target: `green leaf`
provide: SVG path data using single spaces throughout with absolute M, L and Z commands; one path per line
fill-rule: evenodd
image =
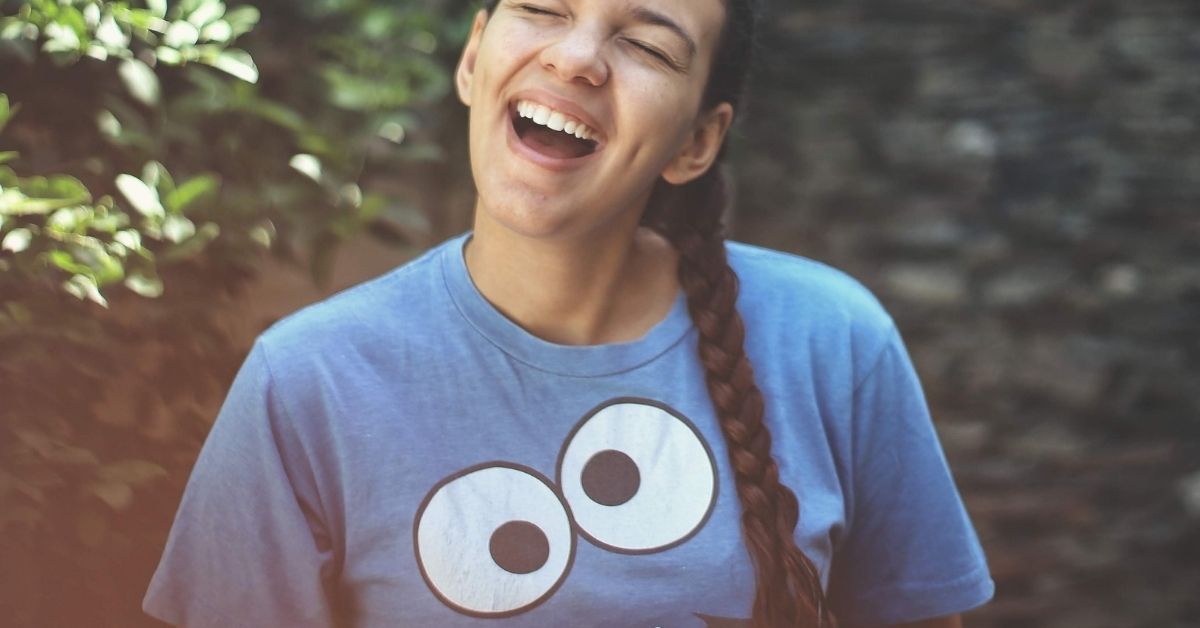
M 174 244 L 178 244 L 190 238 L 196 234 L 196 228 L 194 223 L 190 220 L 182 216 L 173 214 L 167 216 L 163 223 L 162 227 L 163 233 L 167 240 Z
M 183 242 L 165 250 L 161 256 L 164 261 L 171 262 L 195 256 L 204 250 L 210 242 L 218 237 L 220 232 L 219 227 L 214 223 L 206 223 L 197 230 L 195 235 Z
M 130 43 L 130 36 L 125 32 L 111 15 L 107 15 L 100 22 L 95 31 L 95 38 L 110 50 L 115 51 L 126 49 Z
M 148 277 L 139 273 L 135 273 L 128 276 L 125 280 L 125 286 L 138 295 L 149 298 L 158 298 L 163 294 L 164 288 L 162 280 L 157 277 Z
M 208 64 L 233 76 L 249 83 L 257 83 L 259 76 L 259 71 L 251 56 L 245 51 L 238 49 L 228 49 L 222 51 Z
M 139 59 L 133 58 L 122 61 L 118 68 L 118 73 L 130 94 L 136 99 L 149 106 L 156 106 L 160 100 L 161 88 L 158 79 L 152 69 Z
M 0 131 L 2 131 L 8 122 L 15 113 L 17 109 L 10 105 L 10 102 L 6 94 L 0 93 Z
M 234 33 L 233 29 L 228 22 L 221 20 L 217 20 L 205 26 L 199 35 L 202 40 L 218 43 L 227 43 L 232 40 Z
M 145 3 L 150 13 L 156 17 L 161 18 L 165 18 L 167 11 L 167 0 L 146 0 Z
M 137 212 L 147 217 L 158 218 L 165 216 L 165 210 L 162 205 L 157 191 L 138 178 L 127 174 L 122 174 L 117 176 L 115 184 Z
M 37 27 L 20 18 L 12 17 L 2 17 L 0 20 L 0 40 L 13 40 L 37 38 Z M 33 30 L 32 37 L 29 36 L 29 29 Z
M 42 46 L 42 50 L 47 53 L 74 53 L 80 51 L 82 44 L 79 35 L 71 26 L 57 22 L 51 22 L 45 26 L 43 32 L 46 38 Z
M 224 21 L 228 23 L 233 30 L 230 40 L 234 39 L 252 30 L 261 19 L 261 13 L 257 8 L 248 5 L 244 5 L 233 9 L 225 15 Z
M 307 154 L 297 154 L 292 157 L 289 164 L 292 168 L 315 181 L 320 181 L 322 173 L 322 166 L 320 161 L 317 157 Z
M 59 14 L 57 18 L 57 22 L 73 30 L 78 40 L 82 40 L 88 37 L 88 28 L 86 20 L 82 12 L 73 6 L 62 6 Z
M 89 300 L 107 309 L 108 303 L 99 290 L 95 280 L 88 276 L 75 274 L 63 284 L 64 291 L 82 300 Z
M 217 0 L 203 0 L 201 4 L 192 12 L 187 17 L 188 21 L 198 27 L 204 26 L 215 20 L 221 18 L 225 12 L 225 7 L 224 3 Z
M 19 157 L 19 153 L 15 151 L 0 151 L 0 165 L 11 161 Z
M 94 210 L 84 206 L 71 207 L 59 209 L 49 216 L 46 223 L 46 229 L 61 233 L 75 233 L 81 231 L 81 227 L 85 228 L 94 220 Z
M 266 225 L 258 225 L 250 229 L 248 233 L 249 238 L 266 249 L 270 248 L 275 237 L 274 225 L 268 221 Z
M 61 208 L 74 206 L 81 202 L 76 199 L 30 199 L 23 196 L 17 197 L 7 197 L 7 190 L 4 194 L 0 194 L 0 208 L 8 215 L 44 215 Z
M 97 127 L 104 136 L 115 139 L 119 138 L 122 133 L 122 126 L 118 118 L 111 112 L 105 109 L 103 109 L 98 112 L 96 117 Z
M 168 171 L 161 163 L 152 160 L 145 163 L 142 170 L 141 180 L 148 186 L 157 190 L 161 193 L 165 192 L 168 193 L 174 190 L 174 182 Z
M 65 250 L 58 249 L 48 252 L 46 259 L 54 266 L 69 273 L 86 275 L 90 276 L 92 269 L 86 265 L 79 262 L 75 258 L 71 253 Z
M 199 41 L 200 32 L 196 25 L 188 21 L 180 20 L 172 23 L 163 37 L 163 43 L 167 46 L 177 49 L 193 46 Z
M 0 250 L 6 250 L 15 253 L 19 253 L 27 249 L 32 241 L 33 235 L 30 229 L 26 228 L 18 228 L 8 233 L 0 244 Z
M 74 204 L 81 204 L 91 201 L 91 194 L 84 184 L 76 178 L 66 175 L 54 175 L 47 177 L 31 177 L 23 180 L 26 193 L 32 197 L 40 197 L 51 199 L 69 201 Z
M 137 230 L 131 229 L 127 229 L 115 233 L 113 237 L 114 241 L 124 246 L 131 251 L 136 251 L 142 248 L 141 234 Z
M 164 46 L 160 46 L 154 51 L 159 62 L 168 65 L 178 65 L 184 62 L 184 57 L 178 50 Z
M 164 200 L 164 204 L 167 210 L 174 213 L 182 213 L 195 202 L 201 198 L 216 191 L 219 186 L 219 180 L 213 175 L 199 175 L 188 180 L 166 196 Z
M 93 58 L 100 61 L 106 61 L 109 56 L 107 49 L 97 44 L 90 44 L 85 52 L 86 56 Z

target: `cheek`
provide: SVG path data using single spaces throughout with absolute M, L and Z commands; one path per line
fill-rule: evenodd
M 628 88 L 624 116 L 631 128 L 643 138 L 654 138 L 655 153 L 660 157 L 672 155 L 682 147 L 694 122 L 699 99 L 675 82 L 651 75 L 639 78 L 634 74 L 627 83 Z

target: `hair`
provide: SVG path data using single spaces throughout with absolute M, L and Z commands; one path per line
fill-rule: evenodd
M 679 252 L 678 279 L 687 296 L 689 313 L 699 332 L 699 358 L 705 370 L 706 384 L 726 443 L 741 507 L 743 535 L 755 569 L 756 589 L 751 621 L 755 627 L 797 626 L 807 628 L 835 628 L 837 623 L 826 603 L 817 568 L 795 542 L 794 533 L 799 517 L 799 503 L 793 491 L 780 481 L 778 465 L 771 455 L 771 434 L 764 420 L 765 404 L 744 347 L 745 325 L 735 306 L 739 281 L 726 256 L 724 215 L 731 203 L 730 186 L 721 165 L 725 152 L 723 147 L 711 168 L 700 177 L 679 187 L 660 179 L 652 193 L 641 222 L 666 237 Z M 760 16 L 756 0 L 724 0 L 726 17 L 700 107 L 708 109 L 727 101 L 737 112 L 742 99 L 756 41 L 756 26 Z M 487 0 L 486 8 L 490 15 L 498 0 Z

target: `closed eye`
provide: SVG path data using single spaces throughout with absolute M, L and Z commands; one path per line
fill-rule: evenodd
M 678 64 L 672 60 L 669 56 L 657 49 L 641 42 L 636 40 L 628 39 L 626 41 L 640 51 L 650 55 L 660 61 L 667 64 L 673 68 L 679 68 Z
M 516 6 L 517 9 L 530 14 L 537 15 L 557 16 L 558 14 L 544 8 L 535 5 L 524 4 Z

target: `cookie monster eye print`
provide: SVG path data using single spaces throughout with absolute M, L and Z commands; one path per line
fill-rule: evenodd
M 561 452 L 558 467 L 558 483 L 573 511 L 581 534 L 595 545 L 614 552 L 634 554 L 660 552 L 686 541 L 702 527 L 716 502 L 717 472 L 713 454 L 694 426 L 680 414 L 661 403 L 649 400 L 628 398 L 609 401 L 589 413 L 575 428 Z
M 488 618 L 506 617 L 526 612 L 551 597 L 567 576 L 574 559 L 577 533 L 604 550 L 625 554 L 653 554 L 684 543 L 703 527 L 711 513 L 717 498 L 717 469 L 712 451 L 691 422 L 664 404 L 646 399 L 620 398 L 605 402 L 585 415 L 572 431 L 559 453 L 557 486 L 531 469 L 506 462 L 484 463 L 460 471 L 434 485 L 417 511 L 414 526 L 414 548 L 421 574 L 429 588 L 444 604 L 463 614 Z
M 433 487 L 417 514 L 414 530 L 415 551 L 423 578 L 437 597 L 453 609 L 468 615 L 497 618 L 522 613 L 549 598 L 567 575 L 574 556 L 576 540 L 569 511 L 553 487 L 535 471 L 506 463 L 488 463 L 461 471 Z

